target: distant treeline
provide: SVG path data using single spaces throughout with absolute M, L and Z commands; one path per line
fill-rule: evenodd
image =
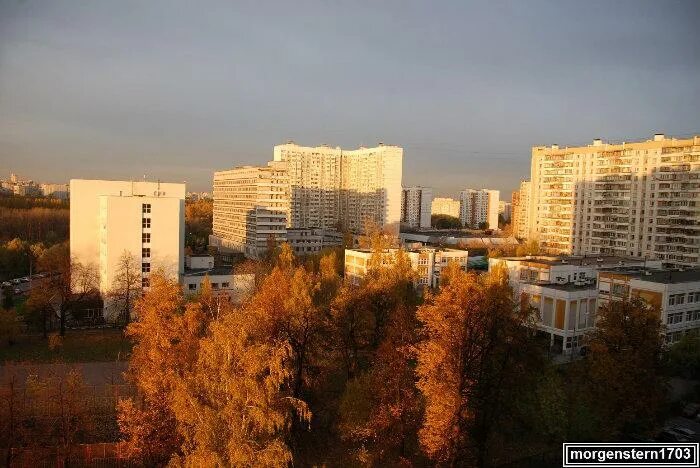
M 69 235 L 69 210 L 65 208 L 36 208 L 20 209 L 0 207 L 0 243 L 16 238 L 32 243 L 39 242 L 51 244 L 67 240 Z
M 9 194 L 0 194 L 0 207 L 19 209 L 41 208 L 62 209 L 69 209 L 69 201 L 50 197 L 32 197 L 20 196 Z

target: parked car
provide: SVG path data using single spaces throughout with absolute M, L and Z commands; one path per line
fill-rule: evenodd
M 14 288 L 14 294 L 18 295 L 23 293 L 23 291 L 19 288 Z
M 15 285 L 19 285 L 21 283 L 20 279 L 14 279 L 10 282 Z
M 687 436 L 681 433 L 675 431 L 675 428 L 665 428 L 657 437 L 657 441 L 662 442 L 688 442 L 691 440 Z
M 6 281 L 2 283 L 2 287 L 8 287 L 12 286 L 12 283 L 8 281 Z

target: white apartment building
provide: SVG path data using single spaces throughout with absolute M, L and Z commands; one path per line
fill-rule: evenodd
M 328 146 L 306 147 L 290 143 L 274 146 L 274 161 L 287 162 L 290 190 L 290 216 L 287 227 L 298 228 L 318 227 L 337 230 L 339 226 L 353 232 L 363 232 L 366 223 L 370 222 L 398 233 L 401 216 L 401 188 L 403 149 L 397 146 L 380 144 L 376 147 L 344 150 L 339 147 L 332 148 Z
M 481 189 L 477 190 L 473 189 L 466 189 L 460 192 L 460 220 L 465 227 L 478 228 L 480 224 L 486 223 L 487 229 L 498 229 L 499 191 L 497 190 Z
M 399 147 L 381 144 L 377 147 L 346 150 L 326 146 L 304 147 L 291 143 L 274 147 L 274 160 L 265 167 L 246 166 L 214 173 L 214 188 L 213 233 L 209 243 L 225 251 L 243 252 L 247 257 L 261 258 L 272 238 L 278 243 L 289 240 L 294 246 L 297 240 L 303 243 L 319 233 L 313 229 L 324 230 L 323 240 L 343 238 L 330 232 L 343 229 L 356 233 L 363 233 L 367 221 L 398 233 L 401 211 L 401 183 L 403 150 Z M 301 230 L 288 235 L 288 230 Z
M 240 252 L 251 258 L 261 258 L 267 250 L 270 241 L 278 244 L 286 241 L 287 218 L 290 208 L 288 174 L 284 163 L 271 162 L 266 166 L 244 166 L 225 171 L 215 172 L 213 184 L 213 233 L 210 237 L 210 244 L 217 247 L 224 252 Z
M 509 222 L 511 219 L 512 210 L 512 206 L 511 202 L 507 202 L 503 200 L 499 201 L 499 209 L 498 213 L 503 217 L 504 221 Z
M 149 287 L 149 272 L 160 269 L 174 280 L 178 280 L 184 269 L 184 212 L 185 184 L 138 181 L 85 180 L 73 179 L 70 183 L 71 200 L 70 209 L 70 255 L 83 264 L 97 266 L 99 273 L 99 287 L 103 294 L 111 290 L 121 257 L 126 253 L 137 259 L 141 266 L 143 287 Z M 109 307 L 108 301 L 104 303 L 106 314 Z
M 432 189 L 427 187 L 414 186 L 410 187 L 406 187 L 402 189 L 401 206 L 401 224 L 407 227 L 414 228 L 430 228 L 431 224 L 431 214 L 433 197 L 432 196 Z
M 416 287 L 437 287 L 439 283 L 441 270 L 451 263 L 456 261 L 465 272 L 468 264 L 468 251 L 455 249 L 423 247 L 425 248 L 413 249 L 403 251 L 408 257 L 413 268 L 417 272 Z M 367 273 L 373 253 L 371 249 L 345 249 L 344 273 L 353 283 L 358 284 Z M 399 249 L 392 248 L 382 251 L 381 255 L 381 265 L 390 265 L 394 263 Z
M 40 185 L 40 189 L 43 196 L 51 196 L 59 199 L 66 200 L 69 198 L 69 184 L 62 184 L 42 183 Z
M 435 215 L 439 215 L 441 214 L 459 218 L 460 214 L 460 201 L 451 198 L 437 197 L 433 199 L 431 209 L 431 214 Z
M 700 263 L 700 136 L 683 139 L 670 138 L 658 133 L 653 139 L 639 142 L 607 143 L 597 139 L 591 145 L 576 147 L 542 146 L 532 147 L 531 198 L 529 204 L 528 237 L 536 237 L 544 248 L 554 253 L 604 255 L 623 255 L 662 260 L 666 265 L 695 266 Z
M 520 189 L 512 193 L 512 209 L 511 222 L 512 232 L 514 236 L 523 239 L 529 238 L 529 218 L 530 196 L 531 185 L 530 181 L 521 181 L 519 188 Z

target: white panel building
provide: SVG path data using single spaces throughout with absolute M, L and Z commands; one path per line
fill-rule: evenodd
M 498 190 L 480 189 L 466 189 L 460 192 L 460 220 L 465 227 L 478 228 L 481 223 L 486 223 L 487 229 L 498 229 L 499 198 L 500 194 Z
M 121 256 L 125 253 L 133 256 L 141 265 L 143 286 L 148 288 L 150 271 L 160 269 L 174 280 L 178 280 L 184 269 L 184 212 L 185 184 L 135 181 L 83 180 L 73 179 L 70 183 L 71 202 L 70 209 L 70 255 L 83 264 L 97 266 L 99 273 L 99 286 L 102 293 L 110 292 Z
M 402 189 L 401 209 L 401 224 L 407 227 L 416 228 L 428 228 L 431 226 L 432 196 L 432 189 L 428 187 L 414 186 L 410 187 L 406 187 Z
M 327 234 L 323 238 L 340 238 L 330 233 L 339 229 L 361 234 L 368 222 L 398 233 L 401 214 L 401 186 L 403 150 L 399 147 L 381 144 L 377 147 L 346 150 L 326 146 L 304 147 L 291 143 L 274 147 L 274 160 L 265 167 L 248 166 L 214 173 L 213 235 L 210 239 L 210 244 L 225 250 L 243 252 L 247 257 L 260 258 L 273 236 L 276 241 L 305 241 L 320 228 Z M 292 236 L 286 236 L 292 230 L 296 230 Z

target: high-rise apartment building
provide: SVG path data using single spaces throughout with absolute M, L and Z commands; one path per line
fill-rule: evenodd
M 213 183 L 213 234 L 210 238 L 210 244 L 224 250 L 244 253 L 247 257 L 258 258 L 266 251 L 271 240 L 277 243 L 285 241 L 290 207 L 290 190 L 286 163 L 270 162 L 267 167 L 246 166 L 224 171 L 215 172 Z
M 507 202 L 502 200 L 500 201 L 499 202 L 499 215 L 503 217 L 504 221 L 508 222 L 511 220 L 512 214 L 512 206 L 511 202 Z
M 477 228 L 484 223 L 487 229 L 498 229 L 499 191 L 486 189 L 466 189 L 460 192 L 460 220 L 465 227 Z
M 377 147 L 348 150 L 326 146 L 304 147 L 291 143 L 274 147 L 274 160 L 265 167 L 246 167 L 214 173 L 214 212 L 213 235 L 209 242 L 224 249 L 242 252 L 247 256 L 257 258 L 264 252 L 272 236 L 277 242 L 287 240 L 287 230 L 301 229 L 312 234 L 318 229 L 331 230 L 346 230 L 361 234 L 368 222 L 398 232 L 401 213 L 401 186 L 403 150 L 399 147 L 381 144 Z M 294 235 L 290 239 L 305 239 L 304 235 Z
M 515 236 L 522 239 L 528 238 L 529 234 L 529 211 L 530 189 L 531 185 L 530 181 L 522 181 L 518 190 L 512 193 L 511 226 L 514 237 Z
M 441 214 L 459 218 L 460 208 L 460 204 L 459 200 L 455 200 L 451 198 L 435 197 L 432 202 L 431 211 L 432 215 L 439 215 Z
M 85 265 L 92 265 L 98 268 L 100 291 L 104 294 L 111 290 L 115 276 L 119 271 L 119 261 L 125 253 L 140 262 L 143 286 L 148 288 L 150 272 L 159 269 L 174 280 L 178 280 L 184 269 L 184 212 L 185 184 L 135 181 L 80 180 L 74 179 L 70 181 L 71 202 L 70 207 L 70 251 L 73 258 Z M 106 312 L 109 307 L 108 299 L 105 303 Z
M 428 228 L 431 226 L 432 194 L 432 189 L 427 187 L 414 186 L 410 187 L 406 187 L 402 189 L 401 207 L 401 224 L 407 227 L 416 228 Z
M 274 161 L 287 162 L 290 190 L 290 217 L 287 225 L 292 228 L 309 228 L 344 229 L 354 232 L 362 232 L 367 222 L 398 232 L 401 215 L 401 186 L 403 149 L 397 146 L 381 144 L 377 147 L 352 150 L 344 150 L 338 147 L 332 148 L 328 146 L 306 147 L 291 143 L 274 147 Z
M 605 255 L 624 255 L 661 260 L 670 265 L 695 266 L 700 262 L 700 136 L 684 139 L 668 138 L 658 133 L 649 141 L 613 144 L 597 139 L 590 145 L 578 147 L 540 146 L 532 148 L 532 183 L 529 207 L 529 232 L 547 250 L 558 253 Z

